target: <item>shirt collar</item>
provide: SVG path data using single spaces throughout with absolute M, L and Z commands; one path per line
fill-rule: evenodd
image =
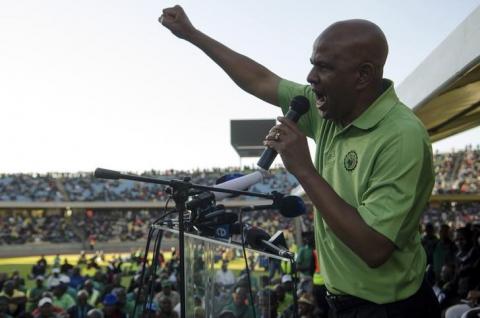
M 385 91 L 358 117 L 350 124 L 360 129 L 366 130 L 371 128 L 375 126 L 379 122 L 380 122 L 399 100 L 395 92 L 393 82 L 387 79 L 383 79 L 383 85 L 387 87 Z

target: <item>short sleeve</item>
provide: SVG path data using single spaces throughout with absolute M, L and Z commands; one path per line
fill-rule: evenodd
M 315 133 L 316 135 L 317 129 L 316 128 L 319 121 L 323 120 L 319 115 L 315 105 L 315 96 L 309 85 L 304 85 L 283 79 L 279 82 L 278 91 L 278 98 L 279 104 L 282 110 L 283 114 L 287 114 L 291 101 L 294 97 L 299 95 L 307 97 L 310 102 L 310 107 L 308 112 L 302 116 L 297 124 L 304 134 L 311 138 L 316 138 Z
M 430 196 L 434 180 L 431 157 L 430 143 L 414 130 L 400 132 L 386 142 L 379 151 L 378 155 L 371 159 L 375 161 L 366 190 L 362 196 L 358 211 L 367 224 L 393 242 L 397 247 L 402 248 L 413 238 L 418 231 L 418 226 L 421 216 Z

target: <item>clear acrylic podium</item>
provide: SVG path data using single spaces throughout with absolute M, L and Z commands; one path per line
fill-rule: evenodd
M 239 243 L 231 242 L 204 237 L 185 232 L 185 281 L 186 317 L 193 318 L 215 318 L 232 309 L 238 309 L 238 295 L 234 303 L 233 292 L 240 292 L 244 298 L 244 303 L 251 307 L 251 301 L 255 304 L 255 312 L 257 317 L 270 317 L 271 306 L 269 294 L 273 292 L 274 285 L 270 283 L 269 274 L 274 269 L 280 269 L 281 262 L 289 262 L 290 260 L 268 253 L 258 251 L 247 248 L 246 252 L 250 269 L 250 281 L 254 299 L 251 300 L 248 290 L 248 281 L 245 269 L 242 247 Z M 155 229 L 160 230 L 178 240 L 178 231 L 167 227 L 154 225 Z M 225 257 L 231 260 L 226 265 L 228 274 L 221 270 Z M 246 313 L 244 317 L 254 317 Z M 275 278 L 280 278 L 277 273 Z M 249 308 L 250 313 L 254 312 Z

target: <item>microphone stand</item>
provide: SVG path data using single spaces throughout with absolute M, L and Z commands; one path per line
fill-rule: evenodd
M 180 278 L 181 282 L 180 287 L 181 318 L 186 318 L 185 280 L 184 233 L 184 213 L 187 209 L 186 206 L 186 202 L 191 194 L 190 190 L 192 189 L 204 191 L 228 193 L 235 195 L 244 195 L 274 200 L 278 196 L 274 194 L 273 195 L 253 192 L 233 190 L 206 186 L 199 185 L 191 183 L 189 178 L 182 180 L 164 180 L 156 178 L 140 176 L 131 174 L 124 174 L 117 171 L 101 168 L 97 168 L 94 173 L 95 178 L 118 180 L 121 179 L 149 183 L 165 185 L 171 188 L 171 194 L 175 204 L 175 209 L 179 215 L 179 246 L 180 260 L 179 264 Z

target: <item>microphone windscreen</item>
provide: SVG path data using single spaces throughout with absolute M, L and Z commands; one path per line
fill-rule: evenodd
M 257 249 L 263 249 L 262 240 L 268 241 L 270 239 L 270 235 L 268 233 L 261 229 L 257 228 L 254 227 L 246 231 L 246 241 L 252 248 Z
M 305 96 L 299 95 L 293 98 L 290 104 L 290 108 L 300 115 L 304 114 L 309 110 L 310 104 L 309 100 L 305 97 Z
M 215 181 L 215 185 L 216 183 L 217 185 L 222 183 L 236 179 L 244 176 L 244 174 L 238 173 L 230 173 L 232 174 L 227 174 L 222 176 Z
M 286 196 L 279 200 L 279 210 L 280 212 L 284 217 L 291 218 L 300 216 L 306 213 L 306 209 L 305 204 L 301 197 L 290 195 L 291 196 Z
M 241 190 L 247 189 L 251 186 L 263 180 L 263 175 L 261 172 L 257 171 L 247 175 L 215 185 L 214 187 L 232 190 L 243 191 Z M 215 196 L 216 200 L 221 200 L 231 195 L 230 194 L 221 192 L 213 192 Z
M 120 178 L 120 172 L 112 170 L 100 168 L 97 168 L 94 173 L 94 177 L 96 178 L 107 179 L 112 179 L 116 180 Z
M 244 176 L 244 174 L 240 173 L 230 173 L 232 174 L 227 174 L 222 176 L 215 181 L 216 186 L 217 185 L 225 183 Z M 233 198 L 239 196 L 231 194 L 226 196 L 229 198 Z M 248 190 L 248 186 L 246 189 L 239 189 L 243 191 L 244 191 Z

